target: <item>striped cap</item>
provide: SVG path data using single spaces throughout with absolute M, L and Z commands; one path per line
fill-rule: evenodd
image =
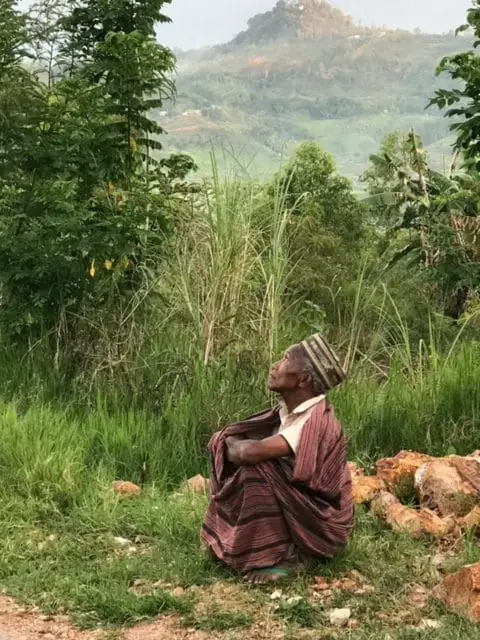
M 347 373 L 341 364 L 337 355 L 327 343 L 321 335 L 317 333 L 306 339 L 301 344 L 324 385 L 326 391 L 334 388 L 342 383 L 347 378 Z

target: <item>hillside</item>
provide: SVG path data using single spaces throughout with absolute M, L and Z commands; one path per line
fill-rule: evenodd
M 426 145 L 434 145 L 436 162 L 441 163 L 449 148 L 447 126 L 436 110 L 425 111 L 426 104 L 441 80 L 435 77 L 435 68 L 442 57 L 465 48 L 465 42 L 450 36 L 436 36 L 397 31 L 383 31 L 356 26 L 349 17 L 322 0 L 301 0 L 297 2 L 280 0 L 272 11 L 255 16 L 249 22 L 248 28 L 227 44 L 207 49 L 182 53 L 178 55 L 177 103 L 158 116 L 169 133 L 169 148 L 189 152 L 204 166 L 212 143 L 221 158 L 224 151 L 249 167 L 250 172 L 271 173 L 296 144 L 307 138 L 317 139 L 336 156 L 343 171 L 354 178 L 362 171 L 370 153 L 376 150 L 383 136 L 392 130 L 415 127 L 422 136 Z

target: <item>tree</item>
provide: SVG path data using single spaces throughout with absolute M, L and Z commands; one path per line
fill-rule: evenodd
M 469 297 L 476 291 L 480 277 L 479 261 L 480 255 L 480 224 L 477 216 L 480 203 L 480 180 L 475 171 L 452 173 L 449 177 L 431 170 L 428 164 L 428 157 L 418 136 L 412 131 L 404 138 L 390 136 L 383 144 L 380 153 L 371 157 L 371 165 L 363 178 L 367 185 L 371 196 L 367 201 L 375 218 L 383 223 L 387 230 L 385 250 L 403 239 L 403 247 L 394 250 L 387 264 L 389 269 L 401 260 L 407 260 L 409 265 L 416 269 L 420 268 L 433 287 L 432 292 L 443 307 L 445 314 L 457 319 L 462 315 Z
M 437 69 L 437 75 L 446 73 L 455 81 L 456 85 L 453 89 L 438 89 L 429 104 L 436 105 L 442 110 L 446 109 L 445 116 L 455 120 L 449 128 L 456 134 L 455 149 L 462 153 L 467 163 L 480 169 L 480 56 L 476 51 L 480 45 L 480 0 L 474 0 L 474 6 L 467 11 L 467 23 L 458 28 L 457 33 L 472 29 L 475 39 L 472 50 L 444 58 Z
M 55 21 L 45 18 L 45 38 L 59 43 L 55 59 L 47 62 L 57 73 L 48 75 L 49 82 L 41 82 L 22 66 L 22 55 L 16 53 L 21 42 L 31 51 L 42 51 L 41 32 L 26 34 L 23 21 L 13 11 L 0 13 L 2 32 L 9 32 L 9 44 L 2 43 L 2 59 L 11 82 L 0 86 L 2 100 L 0 170 L 0 291 L 0 302 L 4 329 L 22 339 L 45 330 L 66 336 L 75 331 L 78 338 L 78 317 L 92 314 L 118 319 L 116 328 L 125 326 L 121 317 L 140 291 L 149 291 L 157 276 L 166 236 L 171 232 L 176 204 L 171 194 L 185 189 L 184 180 L 194 164 L 187 156 L 174 156 L 161 160 L 152 153 L 161 148 L 158 137 L 162 130 L 149 116 L 151 107 L 156 107 L 173 94 L 172 71 L 175 65 L 172 53 L 154 41 L 154 23 L 165 18 L 160 10 L 165 1 L 127 2 L 123 0 L 85 1 L 69 3 L 70 13 Z M 30 92 L 21 102 L 16 100 L 15 86 L 22 78 Z M 52 0 L 46 0 L 36 9 L 51 14 Z
M 270 189 L 272 196 L 276 190 L 284 194 L 285 206 L 291 213 L 288 234 L 293 266 L 291 288 L 295 298 L 302 297 L 321 305 L 330 297 L 329 289 L 333 287 L 339 289 L 357 275 L 365 236 L 365 228 L 363 222 L 364 209 L 354 194 L 349 180 L 338 174 L 334 159 L 315 142 L 307 142 L 300 145 L 291 160 L 275 178 Z

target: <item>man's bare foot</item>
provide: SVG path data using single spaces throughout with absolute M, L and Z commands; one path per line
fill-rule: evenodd
M 244 580 L 252 584 L 257 585 L 272 583 L 275 583 L 288 577 L 292 571 L 287 568 L 275 567 L 254 570 L 246 574 Z

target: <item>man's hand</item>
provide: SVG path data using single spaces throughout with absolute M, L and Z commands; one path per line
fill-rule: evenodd
M 286 440 L 280 435 L 275 435 L 260 441 L 254 440 L 240 440 L 235 437 L 226 438 L 227 454 L 228 459 L 236 466 L 243 466 L 254 465 L 268 460 L 291 456 L 292 452 Z

